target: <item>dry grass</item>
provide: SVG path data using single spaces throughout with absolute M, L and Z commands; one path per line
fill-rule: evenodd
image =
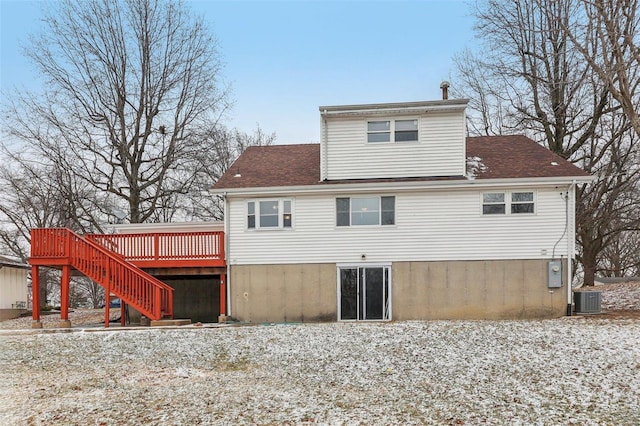
M 77 309 L 68 313 L 73 326 L 84 327 L 97 327 L 104 326 L 104 318 L 105 314 L 104 309 Z M 0 322 L 0 329 L 27 329 L 31 328 L 32 320 L 31 316 L 28 316 Z M 56 312 L 46 315 L 41 315 L 41 321 L 44 328 L 55 328 L 59 326 L 60 316 L 60 312 Z M 110 309 L 110 320 L 115 320 L 120 318 L 120 309 Z
M 138 329 L 125 332 L 101 329 L 103 311 L 77 311 L 72 314 L 73 324 L 90 327 L 70 333 L 60 333 L 8 330 L 0 331 L 0 425 L 93 424 L 97 425 L 232 424 L 493 424 L 640 425 L 640 317 L 623 315 L 640 306 L 640 283 L 599 286 L 606 314 L 540 321 L 441 321 L 353 324 L 342 323 L 240 327 L 186 327 L 179 329 Z M 3 328 L 30 327 L 30 318 L 3 323 Z M 58 321 L 58 315 L 45 317 L 45 327 Z
M 21 334 L 11 331 L 0 333 L 0 425 L 97 424 L 109 425 L 220 424 L 527 424 L 640 425 L 640 321 L 573 318 L 541 321 L 445 321 L 368 324 L 340 323 L 216 328 L 190 327 L 169 330 L 157 328 L 117 331 Z

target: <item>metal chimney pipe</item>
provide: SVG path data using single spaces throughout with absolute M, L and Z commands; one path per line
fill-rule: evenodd
M 450 85 L 448 81 L 443 81 L 440 86 L 440 87 L 442 90 L 442 98 L 443 100 L 447 100 L 448 98 L 448 89 Z

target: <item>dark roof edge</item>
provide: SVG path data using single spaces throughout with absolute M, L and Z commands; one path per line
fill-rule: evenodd
M 329 106 L 320 106 L 319 111 L 324 112 L 361 111 L 386 109 L 409 108 L 418 108 L 423 107 L 427 108 L 431 107 L 448 106 L 460 105 L 461 106 L 466 106 L 470 100 L 467 99 L 452 99 L 448 100 L 426 101 L 391 103 L 362 104 Z

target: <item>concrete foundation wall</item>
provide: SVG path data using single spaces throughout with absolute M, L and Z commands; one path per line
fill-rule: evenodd
M 560 317 L 566 313 L 566 284 L 561 288 L 551 289 L 547 288 L 547 260 L 511 260 L 505 261 L 398 262 L 392 263 L 392 320 L 462 319 L 511 319 Z M 335 264 L 303 264 L 299 265 L 235 265 L 231 267 L 230 293 L 232 316 L 240 321 L 257 322 L 337 321 L 337 288 Z
M 252 322 L 300 322 L 337 321 L 337 297 L 336 264 L 296 264 L 294 265 L 246 265 L 232 266 L 230 284 L 231 316 L 237 320 Z
M 551 289 L 547 287 L 547 260 L 512 260 L 508 261 L 401 262 L 393 263 L 393 287 L 392 291 L 393 319 L 398 320 L 421 319 L 514 319 L 559 317 L 566 314 L 567 298 L 566 284 L 559 288 Z

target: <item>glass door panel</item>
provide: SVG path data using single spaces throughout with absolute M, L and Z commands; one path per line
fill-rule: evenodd
M 390 320 L 390 266 L 370 267 L 364 266 L 357 267 L 339 268 L 340 284 L 339 288 L 340 312 L 340 320 Z
M 365 268 L 365 288 L 364 292 L 365 308 L 364 319 L 371 320 L 379 320 L 383 319 L 384 301 L 384 280 L 383 267 L 378 268 Z
M 358 318 L 358 268 L 350 268 L 348 269 L 340 269 L 340 284 L 341 320 L 354 320 Z

